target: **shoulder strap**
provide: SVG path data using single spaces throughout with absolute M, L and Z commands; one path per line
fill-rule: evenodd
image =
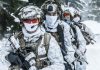
M 16 32 L 13 36 L 9 37 L 8 41 L 9 40 L 11 42 L 13 49 L 17 50 L 17 49 L 21 47 L 20 44 L 19 45 L 20 41 L 19 42 L 18 44 L 17 38 L 18 39 L 19 39 L 18 36 L 22 33 L 20 32 L 17 33 Z
M 23 33 L 22 32 L 18 32 L 20 33 L 17 33 L 14 35 L 17 40 L 18 37 L 19 41 L 19 44 L 21 48 L 24 48 L 25 46 L 25 42 L 23 37 Z
M 21 31 L 16 33 L 15 32 L 14 36 L 16 39 L 23 34 L 22 33 Z
M 59 41 L 63 43 L 64 41 L 64 37 L 63 33 L 64 27 L 63 25 L 58 25 L 57 28 L 57 32 L 59 36 Z
M 44 45 L 47 53 L 48 53 L 49 45 L 51 37 L 50 33 L 45 33 L 44 36 Z
M 72 42 L 76 47 L 77 49 L 79 46 L 79 44 L 77 39 L 77 35 L 76 32 L 77 34 L 76 27 L 79 27 L 76 25 L 71 25 L 72 30 L 74 34 L 74 38 L 75 40 L 76 41 Z

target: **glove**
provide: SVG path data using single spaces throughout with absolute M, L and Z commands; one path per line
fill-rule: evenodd
M 79 50 L 77 48 L 76 53 L 77 55 L 82 56 L 84 54 Z
M 36 57 L 34 53 L 32 52 L 31 51 L 25 59 L 27 61 L 28 61 L 31 66 L 34 65 L 36 64 L 34 63 L 36 63 L 34 58 Z
M 75 59 L 74 54 L 75 53 L 70 52 L 70 54 L 68 54 L 65 56 L 64 57 L 66 61 L 70 64 L 73 62 L 74 62 Z
M 82 57 L 85 55 L 86 49 L 84 48 L 80 48 L 78 49 L 77 49 L 75 53 L 76 53 L 77 56 Z
M 27 61 L 33 57 L 36 57 L 34 53 L 32 52 L 30 52 L 25 59 L 26 61 L 27 59 Z

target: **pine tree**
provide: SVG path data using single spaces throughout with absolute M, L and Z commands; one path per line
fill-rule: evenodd
M 10 29 L 12 25 L 13 26 L 11 30 L 12 31 L 14 32 L 15 31 L 19 28 L 19 25 L 14 22 L 14 19 L 10 14 L 15 12 L 17 9 L 19 7 L 24 4 L 25 4 L 25 2 L 18 0 L 1 0 L 0 3 L 0 20 L 1 18 L 0 22 L 1 28 L 0 26 L 1 30 L 2 33 L 7 32 L 7 27 L 10 27 Z M 5 7 L 6 9 L 7 10 L 4 9 Z

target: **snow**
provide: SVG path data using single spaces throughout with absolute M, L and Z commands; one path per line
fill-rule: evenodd
M 100 34 L 100 23 L 99 23 L 96 21 L 90 20 L 85 21 L 81 22 L 87 25 L 86 26 L 90 28 L 94 34 Z
M 100 70 L 100 36 L 97 37 L 98 39 L 97 43 L 93 44 L 95 45 L 91 45 L 87 46 L 87 59 L 89 63 L 87 66 L 87 70 Z
M 86 52 L 87 56 L 87 60 L 89 64 L 87 66 L 87 70 L 100 70 L 100 24 L 99 23 L 95 21 L 88 20 L 86 21 L 82 22 L 87 25 L 96 35 L 95 34 L 95 39 L 97 42 L 93 45 L 88 45 L 87 48 L 87 54 Z M 8 70 L 8 66 L 11 64 L 6 60 L 4 59 L 5 57 L 8 53 L 9 52 L 5 52 L 4 49 L 5 49 L 4 46 L 6 45 L 3 45 L 7 43 L 7 38 L 6 40 L 5 38 L 1 40 L 0 43 L 0 70 Z

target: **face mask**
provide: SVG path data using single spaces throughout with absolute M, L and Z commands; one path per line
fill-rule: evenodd
M 38 23 L 31 24 L 25 23 L 24 22 L 24 26 L 26 30 L 30 32 L 34 32 L 38 27 Z
M 75 22 L 79 22 L 80 21 L 80 17 L 76 17 L 72 20 Z
M 65 18 L 64 16 L 65 21 L 70 21 L 70 16 L 66 16 Z
M 58 25 L 58 23 L 56 23 L 58 16 L 52 16 L 46 15 L 46 22 L 47 26 L 52 28 L 53 27 Z

